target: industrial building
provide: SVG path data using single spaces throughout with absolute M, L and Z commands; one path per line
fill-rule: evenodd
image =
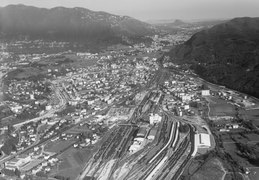
M 192 158 L 193 157 L 197 154 L 199 148 L 210 148 L 211 146 L 210 135 L 205 133 L 201 133 L 199 134 L 195 134 L 194 141 L 194 150 L 192 154 Z
M 24 158 L 15 158 L 11 160 L 6 162 L 5 164 L 5 168 L 11 170 L 20 169 L 26 165 L 31 162 L 31 158 L 32 157 L 28 156 Z
M 145 135 L 146 137 L 147 131 L 146 127 L 140 127 L 140 128 L 137 134 L 137 137 L 143 137 L 144 139 Z
M 210 139 L 210 135 L 205 133 L 201 133 L 199 134 L 195 134 L 195 146 L 196 144 L 198 148 L 209 148 L 211 145 Z
M 157 128 L 152 128 L 149 133 L 147 139 L 152 140 L 154 140 L 157 132 Z

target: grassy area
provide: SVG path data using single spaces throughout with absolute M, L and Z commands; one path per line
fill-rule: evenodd
M 89 149 L 85 148 L 86 149 L 76 149 L 72 147 L 59 156 L 60 159 L 62 159 L 62 161 L 60 165 L 59 166 L 58 171 L 54 174 L 61 176 L 72 179 L 74 179 L 78 176 L 82 169 L 84 165 L 91 157 L 93 152 Z
M 70 168 L 59 171 L 56 175 L 71 179 L 72 180 L 76 179 L 76 178 L 79 174 L 81 170 L 81 168 L 79 167 L 75 168 Z
M 224 143 L 229 143 L 227 142 L 233 143 L 237 142 L 238 143 L 247 143 L 251 141 L 255 141 L 253 142 L 259 141 L 259 134 L 253 133 L 254 132 L 249 133 L 245 133 L 241 132 L 239 133 L 235 133 L 231 134 L 229 133 L 225 133 L 220 135 L 221 141 Z
M 72 167 L 73 166 L 69 163 L 68 158 L 65 158 L 65 156 L 62 160 L 62 161 L 59 166 L 59 170 L 62 170 L 67 169 Z
M 213 97 L 209 97 L 208 100 L 210 103 L 210 114 L 208 115 L 213 116 L 234 116 L 236 113 L 235 106 L 222 99 L 217 98 Z
M 68 133 L 70 134 L 74 134 L 87 133 L 91 133 L 92 131 L 86 126 L 81 126 L 83 127 L 78 126 L 76 127 L 75 127 L 69 130 Z
M 239 154 L 239 150 L 236 144 L 232 143 L 230 144 L 226 144 L 222 145 L 224 146 L 224 151 L 228 153 L 232 158 L 232 159 L 236 161 L 237 163 L 238 164 L 243 167 L 249 167 L 253 166 L 253 165 L 249 163 L 249 161 L 245 158 L 241 157 Z
M 50 142 L 46 145 L 44 150 L 49 152 L 53 152 L 58 153 L 62 150 L 69 146 L 76 141 L 70 140 L 56 140 L 58 141 Z
M 32 67 L 26 67 L 28 68 L 18 69 L 13 71 L 9 73 L 8 74 L 8 79 L 16 79 L 20 80 L 29 78 L 34 77 L 39 77 L 40 74 L 41 76 L 42 71 L 40 69 Z
M 251 120 L 258 128 L 259 126 L 259 109 L 249 110 L 244 110 L 240 109 L 239 112 L 239 113 L 244 120 Z
M 73 152 L 73 157 L 76 161 L 77 163 L 81 165 L 88 161 L 91 157 L 92 151 L 88 149 L 83 149 L 79 151 L 78 151 L 74 153 Z
M 216 180 L 221 179 L 222 176 L 223 178 L 224 173 L 221 162 L 218 159 L 214 158 L 208 161 L 197 170 L 191 177 L 192 180 Z M 197 166 L 197 164 L 194 164 L 194 166 Z

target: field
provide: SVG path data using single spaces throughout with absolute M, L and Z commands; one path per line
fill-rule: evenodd
M 234 116 L 236 113 L 235 106 L 222 99 L 217 98 L 213 97 L 208 97 L 210 98 L 207 98 L 209 102 L 210 110 L 209 115 L 213 117 L 214 116 Z
M 253 165 L 249 163 L 249 161 L 248 160 L 244 158 L 239 155 L 238 154 L 239 151 L 237 146 L 235 145 L 237 144 L 231 143 L 227 144 L 222 145 L 224 146 L 225 153 L 226 152 L 231 155 L 232 159 L 234 159 L 237 163 L 239 165 L 243 167 L 250 167 L 252 166 L 253 168 Z
M 259 142 L 259 135 L 255 133 L 247 133 L 242 132 L 238 133 L 231 133 L 233 134 L 227 133 L 222 133 L 220 136 L 222 142 L 225 143 L 232 143 L 236 142 L 240 143 L 244 143 Z
M 42 71 L 39 69 L 31 67 L 26 67 L 28 68 L 18 69 L 13 71 L 9 73 L 8 74 L 9 79 L 17 79 L 21 80 L 22 79 L 26 79 L 32 77 L 39 77 L 40 74 L 41 76 Z
M 90 159 L 91 150 L 85 149 L 83 149 L 83 150 L 75 152 L 74 154 L 73 152 L 73 157 L 76 161 L 77 163 L 81 165 L 82 164 L 83 164 Z
M 222 178 L 220 177 L 223 177 L 225 172 L 224 171 L 222 164 L 218 159 L 214 158 L 206 162 L 199 168 L 198 169 L 199 164 L 193 162 L 189 168 L 189 174 L 192 174 L 190 179 L 195 180 L 217 180 Z
M 86 149 L 76 149 L 72 147 L 70 149 L 65 152 L 61 155 L 58 157 L 63 160 L 62 161 L 59 165 L 58 170 L 59 171 L 54 173 L 57 175 L 60 175 L 71 179 L 75 179 L 80 173 L 85 163 L 91 158 L 93 151 L 90 149 L 84 148 Z
M 67 157 L 63 157 L 65 158 L 62 158 L 62 161 L 59 165 L 59 170 L 62 170 L 67 169 L 72 167 L 72 166 L 69 162 L 69 161 Z
M 252 110 L 239 110 L 239 112 L 244 120 L 251 120 L 253 123 L 254 124 L 258 127 L 259 127 L 259 109 L 256 109 Z
M 66 132 L 69 134 L 74 134 L 87 133 L 91 133 L 92 131 L 86 126 L 80 126 L 82 127 L 78 126 L 76 127 L 75 127 L 71 129 L 68 131 Z
M 72 55 L 66 55 L 66 57 L 72 60 L 73 62 L 74 60 L 73 65 L 73 67 L 78 68 L 86 67 L 94 65 L 97 62 L 98 58 L 94 59 L 88 59 L 79 57 L 75 55 L 71 54 Z
M 74 143 L 76 141 L 70 140 L 65 140 L 67 141 L 63 140 L 65 141 L 61 140 L 56 140 L 58 141 L 50 142 L 46 145 L 44 149 L 45 151 L 58 153 L 62 150 Z

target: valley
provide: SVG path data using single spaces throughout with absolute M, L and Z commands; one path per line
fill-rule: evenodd
M 253 24 L 258 22 L 257 18 L 239 18 L 228 21 L 223 20 L 188 23 L 179 20 L 169 23 L 148 24 L 127 16 L 112 15 L 108 13 L 92 11 L 84 8 L 66 8 L 60 7 L 48 9 L 31 7 L 22 5 L 11 5 L 0 9 L 1 50 L 0 56 L 0 179 L 110 180 L 196 180 L 200 179 L 231 180 L 258 180 L 259 140 L 259 101 L 257 97 L 257 72 L 257 31 Z M 235 30 L 230 33 L 228 28 L 233 26 Z M 246 33 L 245 21 L 249 27 Z M 45 20 L 36 23 L 40 18 Z M 225 38 L 225 30 L 229 33 Z M 251 54 L 242 53 L 247 50 Z M 252 31 L 255 35 L 249 35 Z M 221 40 L 225 42 L 217 44 Z M 226 45 L 227 49 L 222 48 Z

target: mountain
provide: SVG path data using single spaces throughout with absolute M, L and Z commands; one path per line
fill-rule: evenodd
M 70 8 L 58 7 L 50 9 L 40 8 L 22 5 L 10 5 L 0 9 L 0 31 L 3 38 L 11 38 L 19 36 L 27 36 L 31 38 L 41 38 L 62 40 L 83 41 L 93 40 L 106 41 L 119 41 L 123 39 L 137 38 L 152 34 L 154 33 L 155 29 L 150 25 L 127 16 L 122 16 L 114 15 L 104 12 L 97 12 L 82 8 Z
M 179 19 L 164 19 L 166 20 L 160 19 L 162 20 L 148 20 L 147 23 L 159 25 L 157 24 L 172 24 L 177 26 L 180 25 L 185 24 L 185 22 Z
M 254 18 L 245 17 L 241 18 L 236 18 L 221 24 L 215 26 L 209 29 L 201 31 L 195 34 L 187 41 L 183 44 L 172 49 L 169 54 L 174 62 L 191 65 L 191 68 L 195 70 L 198 75 L 211 82 L 221 84 L 231 88 L 259 97 L 259 18 Z

